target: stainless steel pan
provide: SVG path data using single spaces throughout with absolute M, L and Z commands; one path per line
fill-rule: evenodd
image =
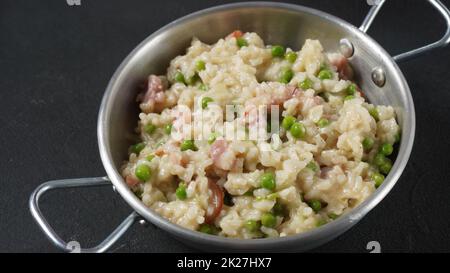
M 39 197 L 48 191 L 59 188 L 111 185 L 134 210 L 103 242 L 92 248 L 81 248 L 80 252 L 104 252 L 137 220 L 147 221 L 168 232 L 180 240 L 199 249 L 221 251 L 300 251 L 310 249 L 331 240 L 344 232 L 354 225 L 383 199 L 396 183 L 405 167 L 412 149 L 415 131 L 415 115 L 413 102 L 408 85 L 397 63 L 413 58 L 433 49 L 447 45 L 450 41 L 450 12 L 440 1 L 434 0 L 427 1 L 445 18 L 448 28 L 443 38 L 435 43 L 392 57 L 376 42 L 366 34 L 373 20 L 385 1 L 376 0 L 360 28 L 354 26 L 336 17 L 320 11 L 301 6 L 281 3 L 253 2 L 225 5 L 211 8 L 188 15 L 169 24 L 151 35 L 133 50 L 118 68 L 112 77 L 106 90 L 100 108 L 98 120 L 98 141 L 101 158 L 108 177 L 74 179 L 50 181 L 39 186 L 32 194 L 30 200 L 30 209 L 33 216 L 44 232 L 54 245 L 65 251 L 71 250 L 67 243 L 56 234 L 39 209 Z M 224 238 L 191 231 L 171 223 L 146 207 L 130 190 L 119 173 L 119 168 L 123 160 L 127 159 L 127 149 L 130 144 L 129 140 L 137 121 L 137 108 L 132 90 L 150 74 L 163 74 L 170 60 L 185 50 L 194 35 L 206 42 L 214 42 L 237 29 L 257 32 L 268 44 L 284 44 L 296 49 L 308 38 L 319 39 L 327 50 L 340 50 L 350 58 L 350 62 L 355 69 L 358 82 L 372 103 L 391 105 L 395 108 L 402 131 L 401 145 L 393 167 L 382 186 L 364 202 L 352 211 L 333 222 L 311 231 L 289 237 L 248 240 Z

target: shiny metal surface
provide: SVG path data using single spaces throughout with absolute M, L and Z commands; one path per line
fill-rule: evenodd
M 172 234 L 180 240 L 197 248 L 219 251 L 223 250 L 244 251 L 271 251 L 306 250 L 324 243 L 338 236 L 356 223 L 387 195 L 400 176 L 408 160 L 414 139 L 415 123 L 414 107 L 409 88 L 401 72 L 391 57 L 373 40 L 357 28 L 334 16 L 315 10 L 300 6 L 287 4 L 258 2 L 226 5 L 204 10 L 187 16 L 172 23 L 153 34 L 140 44 L 122 63 L 112 78 L 107 88 L 100 110 L 98 126 L 98 134 L 100 154 L 108 176 L 124 199 L 145 219 Z M 218 237 L 191 231 L 171 223 L 149 209 L 132 193 L 124 182 L 118 170 L 122 161 L 126 159 L 128 146 L 131 138 L 132 130 L 137 121 L 137 106 L 134 99 L 137 94 L 131 91 L 151 73 L 164 73 L 170 60 L 183 52 L 194 35 L 205 42 L 212 43 L 237 29 L 257 32 L 267 44 L 283 44 L 298 50 L 306 38 L 319 39 L 326 50 L 339 50 L 339 40 L 347 38 L 354 45 L 354 54 L 350 61 L 357 72 L 357 80 L 371 101 L 377 104 L 391 104 L 396 109 L 403 134 L 400 150 L 392 170 L 381 187 L 361 205 L 346 215 L 327 225 L 305 233 L 281 238 L 250 240 L 243 240 Z M 378 66 L 382 66 L 386 73 L 388 80 L 383 88 L 376 86 L 371 79 L 371 70 Z
M 384 4 L 386 0 L 373 0 L 373 5 L 369 12 L 365 18 L 363 22 L 359 28 L 361 31 L 366 33 L 370 27 L 378 13 Z
M 381 67 L 377 67 L 373 69 L 372 74 L 372 80 L 378 87 L 382 87 L 385 85 L 386 81 L 386 76 L 384 71 Z
M 348 58 L 352 57 L 354 53 L 354 49 L 353 44 L 347 39 L 345 38 L 340 40 L 340 46 L 339 50 L 341 54 L 347 58 Z
M 39 200 L 42 195 L 51 190 L 58 189 L 81 187 L 111 186 L 110 180 L 106 177 L 96 177 L 94 178 L 66 179 L 49 181 L 42 184 L 32 193 L 29 200 L 29 204 L 32 215 L 40 227 L 55 246 L 62 250 L 67 252 L 86 253 L 96 253 L 103 252 L 110 248 L 133 224 L 139 216 L 136 212 L 132 212 L 110 235 L 99 244 L 91 248 L 81 248 L 79 242 L 72 241 L 70 242 L 66 242 L 62 239 L 60 237 L 50 225 L 42 213 L 39 207 Z
M 134 210 L 147 221 L 172 234 L 181 241 L 199 249 L 214 251 L 296 251 L 310 249 L 333 239 L 349 229 L 383 199 L 396 183 L 407 163 L 413 145 L 415 129 L 415 117 L 414 106 L 408 85 L 393 58 L 379 45 L 364 33 L 369 27 L 385 0 L 371 9 L 360 29 L 338 18 L 320 11 L 296 5 L 279 3 L 253 2 L 224 5 L 196 12 L 175 21 L 159 30 L 150 36 L 134 49 L 116 70 L 108 85 L 100 108 L 97 129 L 100 155 L 107 174 L 117 191 Z M 128 146 L 134 141 L 133 129 L 137 124 L 138 107 L 135 101 L 137 86 L 150 74 L 164 74 L 170 60 L 185 51 L 194 35 L 205 42 L 212 43 L 236 30 L 257 32 L 267 44 L 282 44 L 298 50 L 307 38 L 319 39 L 327 51 L 339 51 L 341 39 L 346 39 L 352 46 L 352 56 L 349 60 L 356 72 L 356 79 L 370 101 L 376 104 L 389 104 L 395 108 L 402 131 L 401 145 L 393 167 L 382 186 L 362 204 L 347 214 L 328 224 L 309 232 L 287 237 L 250 240 L 224 238 L 192 231 L 173 224 L 146 207 L 130 190 L 119 173 L 120 166 L 127 157 Z M 381 88 L 372 81 L 372 70 L 378 67 L 385 72 L 385 83 Z M 400 61 L 418 55 L 416 50 L 397 57 Z M 429 0 L 443 13 L 447 10 L 440 2 Z M 48 226 L 40 224 L 49 237 L 55 242 Z M 137 216 L 131 220 L 136 221 Z
M 448 8 L 438 0 L 428 0 L 433 6 L 443 17 L 446 23 L 447 28 L 445 33 L 443 37 L 439 40 L 431 44 L 424 46 L 420 48 L 416 49 L 394 56 L 394 61 L 399 62 L 406 61 L 424 54 L 429 52 L 435 49 L 447 46 L 450 42 L 450 12 Z
M 433 43 L 427 45 L 398 55 L 393 57 L 396 62 L 400 62 L 409 60 L 415 58 L 431 51 L 438 48 L 447 46 L 450 42 L 450 11 L 441 1 L 437 0 L 428 0 L 429 3 L 438 11 L 445 21 L 447 27 L 446 31 L 441 39 Z M 385 2 L 385 0 L 380 0 L 376 1 L 374 0 L 375 4 L 370 10 L 359 29 L 364 32 L 367 32 L 370 26 Z

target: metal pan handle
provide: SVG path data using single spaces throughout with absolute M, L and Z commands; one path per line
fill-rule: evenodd
M 439 40 L 435 42 L 419 48 L 406 52 L 405 52 L 393 57 L 396 62 L 400 62 L 409 60 L 424 54 L 434 49 L 444 47 L 450 43 L 450 12 L 446 6 L 442 2 L 438 0 L 428 0 L 439 13 L 441 14 L 445 21 L 447 26 L 447 29 L 443 37 Z M 385 2 L 385 0 L 370 0 L 373 4 L 373 5 L 363 22 L 359 29 L 364 32 L 367 32 L 374 19 Z
M 110 248 L 133 224 L 139 216 L 136 212 L 131 213 L 109 236 L 96 246 L 91 248 L 81 248 L 74 242 L 67 243 L 59 237 L 59 236 L 46 220 L 39 207 L 39 198 L 48 191 L 55 189 L 83 187 L 104 186 L 108 185 L 111 186 L 111 183 L 107 177 L 97 177 L 95 178 L 85 178 L 75 179 L 55 180 L 46 182 L 37 187 L 30 197 L 29 204 L 31 213 L 34 218 L 42 230 L 55 246 L 66 252 L 97 253 L 104 252 Z

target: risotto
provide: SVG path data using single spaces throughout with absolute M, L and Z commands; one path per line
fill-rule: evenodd
M 235 31 L 211 46 L 194 38 L 185 55 L 179 56 L 171 61 L 166 75 L 150 75 L 143 85 L 137 98 L 141 111 L 137 128 L 140 141 L 130 147 L 129 160 L 122 166 L 122 174 L 129 186 L 144 204 L 172 222 L 189 229 L 221 236 L 246 239 L 285 236 L 304 232 L 328 223 L 359 205 L 379 187 L 392 167 L 393 146 L 399 141 L 400 132 L 392 106 L 376 106 L 367 102 L 361 89 L 353 81 L 353 71 L 346 58 L 339 53 L 325 52 L 319 40 L 307 40 L 298 52 L 279 45 L 266 45 L 257 34 Z

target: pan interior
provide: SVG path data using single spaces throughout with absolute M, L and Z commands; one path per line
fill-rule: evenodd
M 386 188 L 379 190 L 377 200 L 370 199 L 371 204 L 358 218 L 362 216 L 384 197 L 399 177 L 409 156 L 414 135 L 414 109 L 409 89 L 400 71 L 389 55 L 374 41 L 356 28 L 335 17 L 311 9 L 292 5 L 259 3 L 261 4 L 250 4 L 230 5 L 203 11 L 185 17 L 170 24 L 143 41 L 124 61 L 111 80 L 107 90 L 101 107 L 98 127 L 100 150 L 107 173 L 122 195 L 139 212 L 145 212 L 136 208 L 137 201 L 130 201 L 132 193 L 128 190 L 120 175 L 120 166 L 127 157 L 128 147 L 136 140 L 134 130 L 137 124 L 138 106 L 136 102 L 137 86 L 143 82 L 149 74 L 165 74 L 171 59 L 185 52 L 192 38 L 196 37 L 207 43 L 213 43 L 234 31 L 255 32 L 268 44 L 282 44 L 298 51 L 307 39 L 319 39 L 326 51 L 338 51 L 340 39 L 346 38 L 352 42 L 355 50 L 350 62 L 356 73 L 357 82 L 372 103 L 377 104 L 392 105 L 396 110 L 403 137 L 400 151 L 397 160 L 404 163 L 396 163 L 390 175 L 392 182 L 382 186 Z M 381 88 L 376 86 L 371 79 L 371 72 L 376 67 L 382 67 L 386 73 L 386 84 Z
M 142 83 L 149 74 L 165 74 L 170 60 L 179 55 L 184 53 L 192 38 L 196 37 L 205 42 L 212 43 L 226 36 L 233 31 L 238 29 L 243 31 L 256 32 L 268 44 L 280 44 L 288 46 L 296 50 L 300 49 L 306 39 L 319 39 L 326 51 L 338 51 L 339 39 L 346 38 L 352 42 L 355 48 L 355 55 L 349 60 L 355 70 L 357 81 L 368 98 L 372 103 L 392 105 L 396 109 L 403 134 L 407 132 L 403 126 L 405 113 L 409 110 L 402 78 L 397 76 L 396 67 L 387 65 L 388 57 L 375 46 L 361 39 L 361 35 L 356 35 L 355 30 L 344 28 L 341 24 L 315 14 L 282 8 L 270 7 L 249 7 L 236 10 L 223 10 L 201 15 L 188 21 L 182 22 L 173 26 L 145 41 L 134 53 L 116 77 L 110 98 L 112 105 L 109 120 L 108 132 L 111 155 L 116 168 L 119 168 L 122 162 L 127 159 L 127 149 L 134 140 L 134 129 L 137 123 L 138 111 L 138 106 L 135 100 L 138 85 Z M 377 87 L 371 80 L 371 71 L 380 65 L 387 71 L 387 84 L 382 88 Z

